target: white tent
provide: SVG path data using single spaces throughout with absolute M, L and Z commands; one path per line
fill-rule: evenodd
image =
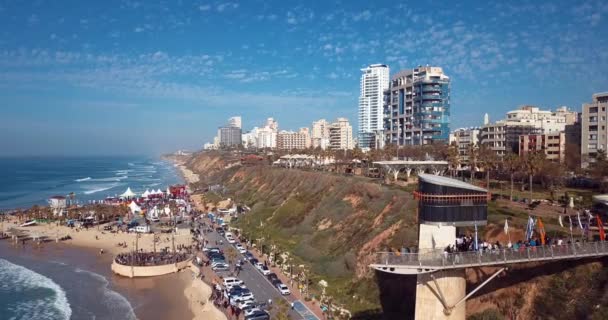
M 171 188 L 167 187 L 166 194 L 169 195 L 171 194 L 170 189 Z
M 136 195 L 130 188 L 129 186 L 128 188 L 124 193 L 120 195 L 120 197 L 125 198 L 131 198 L 136 196 Z
M 162 195 L 164 193 L 159 189 L 157 189 L 156 194 Z
M 141 209 L 134 201 L 129 204 L 129 207 L 132 213 L 141 212 Z
M 150 192 L 147 188 L 146 190 L 142 195 L 142 197 L 147 198 L 150 194 Z

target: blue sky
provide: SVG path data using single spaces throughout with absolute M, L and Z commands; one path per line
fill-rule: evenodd
M 481 124 L 485 111 L 494 120 L 521 104 L 532 104 L 547 108 L 565 105 L 577 110 L 595 92 L 608 91 L 608 1 L 514 1 L 504 2 L 470 1 L 455 3 L 443 1 L 406 2 L 394 1 L 232 1 L 5 1 L 0 3 L 0 154 L 95 154 L 158 153 L 183 148 L 198 148 L 212 137 L 229 116 L 242 115 L 245 129 L 261 124 L 266 117 L 276 117 L 282 129 L 296 129 L 320 118 L 348 117 L 355 126 L 360 68 L 372 63 L 390 64 L 391 73 L 422 64 L 439 65 L 452 79 L 452 128 Z

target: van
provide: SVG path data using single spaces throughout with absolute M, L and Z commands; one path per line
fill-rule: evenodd
M 139 225 L 137 226 L 129 229 L 130 232 L 143 233 L 150 233 L 150 226 L 146 225 Z
M 234 287 L 232 286 L 239 285 L 243 285 L 244 283 L 243 281 L 237 278 L 232 277 L 228 277 L 223 279 L 223 285 L 227 288 Z

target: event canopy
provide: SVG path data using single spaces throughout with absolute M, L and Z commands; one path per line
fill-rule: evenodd
M 146 190 L 142 195 L 142 197 L 146 198 L 151 194 L 149 190 L 150 189 L 146 189 Z
M 126 198 L 131 198 L 136 196 L 136 195 L 130 188 L 129 186 L 128 188 L 122 195 L 121 193 L 121 197 Z
M 141 209 L 134 201 L 129 204 L 129 207 L 132 213 L 141 212 Z

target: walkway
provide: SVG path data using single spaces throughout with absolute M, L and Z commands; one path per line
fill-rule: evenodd
M 310 309 L 299 300 L 296 300 L 293 302 L 294 306 L 294 310 L 298 312 L 305 320 L 318 320 L 319 318 L 315 315 L 314 315 Z
M 567 244 L 559 246 L 547 246 L 523 247 L 517 250 L 507 249 L 479 252 L 437 253 L 406 253 L 402 254 L 390 252 L 376 253 L 375 262 L 370 265 L 374 269 L 385 272 L 400 274 L 415 274 L 428 273 L 443 270 L 488 266 L 502 266 L 512 264 L 531 262 L 544 262 L 608 256 L 608 242 L 604 241 Z

